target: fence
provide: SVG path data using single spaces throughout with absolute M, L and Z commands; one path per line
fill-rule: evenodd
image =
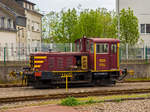
M 67 52 L 74 52 L 75 50 L 75 45 L 71 43 L 66 43 L 62 44 L 58 43 L 57 44 L 55 43 L 47 44 L 43 43 L 39 45 L 36 45 L 38 46 L 32 45 L 27 47 L 13 46 L 7 47 L 9 46 L 0 47 L 0 61 L 5 61 L 3 62 L 10 61 L 28 61 L 30 53 L 39 52 L 47 52 L 51 49 L 52 51 Z M 150 46 L 144 45 L 139 45 L 133 46 L 127 45 L 129 44 L 123 45 L 121 43 L 120 48 L 120 59 L 123 60 L 127 60 L 144 59 L 150 59 Z
M 40 45 L 31 45 L 27 47 L 22 47 L 21 45 L 13 46 L 6 46 L 2 47 L 1 45 L 0 50 L 0 61 L 5 61 L 3 62 L 10 61 L 27 61 L 29 60 L 29 56 L 31 53 L 40 52 L 47 52 L 51 49 L 52 51 L 63 52 L 73 52 L 75 48 L 74 46 L 75 46 L 74 44 L 70 43 L 66 43 L 62 44 L 58 43 L 48 44 L 43 43 Z
M 136 44 L 138 45 L 132 46 L 127 44 L 125 45 L 121 44 L 120 47 L 120 59 L 123 60 L 135 60 L 139 59 L 137 60 L 146 59 L 150 59 L 150 46 L 146 45 L 142 45 Z

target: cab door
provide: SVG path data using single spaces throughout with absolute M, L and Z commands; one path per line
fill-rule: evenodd
M 96 63 L 95 61 L 96 65 L 95 64 L 96 68 L 94 69 L 99 70 L 109 70 L 110 64 L 109 57 L 110 59 L 109 50 L 109 43 L 96 43 L 95 47 L 96 49 L 95 53 L 96 51 L 96 57 L 95 55 L 96 61 L 95 59 Z
M 110 68 L 111 69 L 117 69 L 117 44 L 116 43 L 112 43 L 111 45 L 111 49 L 110 53 L 111 51 L 110 56 L 111 56 L 110 61 L 111 63 L 110 66 L 111 64 Z

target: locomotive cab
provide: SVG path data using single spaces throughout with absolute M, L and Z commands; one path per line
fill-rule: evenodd
M 83 39 L 78 39 L 76 42 L 76 52 L 87 52 L 89 57 L 88 58 L 89 65 L 89 69 L 95 72 L 97 72 L 103 70 L 108 70 L 106 71 L 115 70 L 119 70 L 119 42 L 121 42 L 117 39 L 103 38 L 81 38 Z
M 81 38 L 83 39 L 78 39 L 76 42 L 76 51 L 85 52 L 89 53 L 88 54 L 88 68 L 90 72 L 91 70 L 92 77 L 92 81 L 95 83 L 106 83 L 108 84 L 115 83 L 117 79 L 118 79 L 120 75 L 119 58 L 119 45 L 120 41 L 118 39 L 106 38 Z

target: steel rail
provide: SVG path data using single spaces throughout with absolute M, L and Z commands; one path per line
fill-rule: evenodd
M 65 98 L 69 96 L 77 97 L 81 97 L 96 96 L 112 95 L 132 94 L 139 93 L 150 93 L 150 88 L 146 89 L 136 89 L 120 90 L 101 90 L 86 92 L 70 93 L 72 92 L 68 93 L 53 94 L 41 95 L 29 96 L 13 97 L 0 98 L 0 103 L 7 103 L 14 102 L 29 101 L 43 100 L 54 99 L 60 99 Z
M 0 88 L 5 88 L 18 87 L 26 87 L 26 85 L 18 84 L 0 84 Z M 140 83 L 144 82 L 142 83 L 146 82 L 150 82 L 150 80 L 144 80 L 142 81 L 119 81 L 116 83 L 139 83 L 142 82 Z M 81 87 L 82 87 L 82 86 L 81 85 Z M 84 86 L 83 85 L 83 87 L 84 87 Z

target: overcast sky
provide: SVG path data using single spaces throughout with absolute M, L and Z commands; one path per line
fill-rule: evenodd
M 106 9 L 111 10 L 115 9 L 115 0 L 28 0 L 30 1 L 38 5 L 36 6 L 41 9 L 41 10 L 46 12 L 53 11 L 59 11 L 63 8 L 77 8 L 78 5 L 81 4 L 82 8 L 96 9 L 97 8 L 108 8 Z

